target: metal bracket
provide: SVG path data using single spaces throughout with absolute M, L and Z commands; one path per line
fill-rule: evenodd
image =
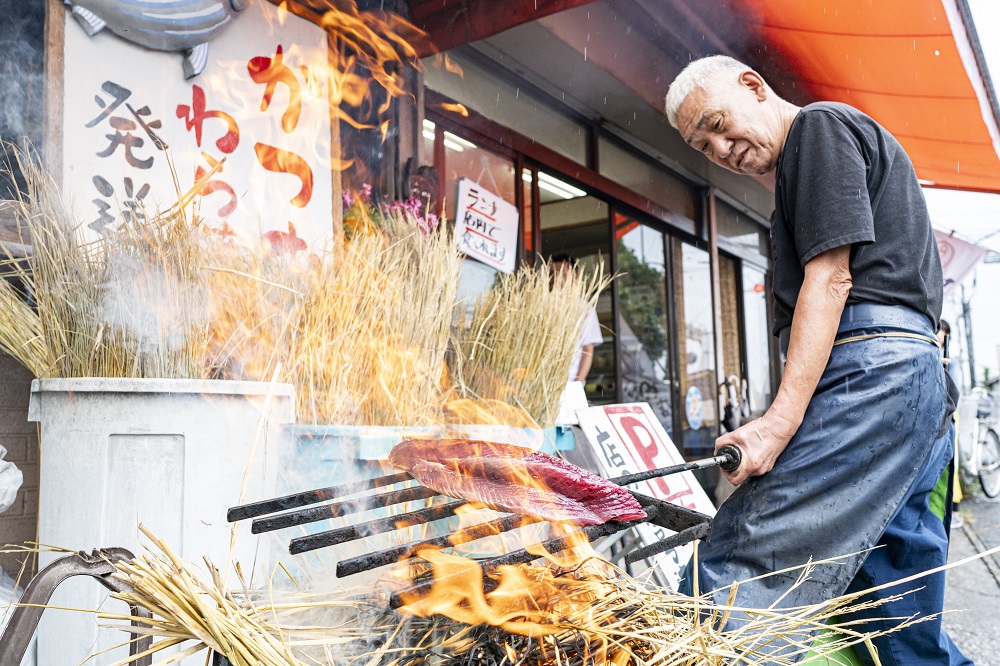
M 133 554 L 126 549 L 114 547 L 95 550 L 90 553 L 80 552 L 57 559 L 40 571 L 28 585 L 4 632 L 0 636 L 0 666 L 18 666 L 21 662 L 47 603 L 59 585 L 71 577 L 88 575 L 113 592 L 126 592 L 132 590 L 128 585 L 112 577 L 115 570 L 113 562 L 134 560 Z M 133 641 L 130 645 L 130 655 L 134 656 L 148 650 L 152 643 L 152 636 L 144 636 Z M 148 611 L 130 604 L 130 610 L 133 617 L 152 617 Z M 151 666 L 153 656 L 147 655 L 131 661 L 136 666 Z M 134 619 L 132 626 L 141 626 Z

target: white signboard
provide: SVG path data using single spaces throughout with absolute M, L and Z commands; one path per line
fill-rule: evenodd
M 602 475 L 612 477 L 675 465 L 685 462 L 647 403 L 626 404 L 592 407 L 577 412 L 582 430 L 588 441 L 581 444 L 593 447 Z M 649 480 L 633 486 L 637 491 L 710 516 L 715 516 L 715 507 L 690 471 Z M 651 564 L 664 573 L 669 586 L 675 590 L 682 570 L 694 549 L 688 544 L 654 557 Z M 670 536 L 669 530 L 658 526 L 646 523 L 633 527 L 642 545 L 649 545 Z
M 168 159 L 173 163 L 182 193 L 187 191 L 215 165 L 224 161 L 222 168 L 205 183 L 195 204 L 198 218 L 219 231 L 251 238 L 268 233 L 285 247 L 323 244 L 331 234 L 332 202 L 327 36 L 322 29 L 267 2 L 257 1 L 235 16 L 232 24 L 210 43 L 207 67 L 201 75 L 186 81 L 182 69 L 182 54 L 145 50 L 104 30 L 90 38 L 67 11 L 65 30 L 63 184 L 74 212 L 82 224 L 98 234 L 115 221 L 120 211 L 137 215 L 171 206 L 178 199 Z M 159 146 L 149 132 L 163 140 Z
M 456 223 L 456 237 L 460 251 L 472 258 L 506 273 L 512 273 L 515 266 L 518 233 L 519 213 L 516 207 L 467 178 L 461 178 L 458 183 Z
M 987 249 L 958 239 L 951 235 L 934 230 L 942 267 L 945 294 L 958 285 L 966 278 L 978 262 L 984 258 L 987 253 Z

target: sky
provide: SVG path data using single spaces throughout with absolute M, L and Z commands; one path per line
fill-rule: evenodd
M 966 299 L 970 304 L 974 350 L 978 379 L 982 379 L 984 366 L 992 377 L 1000 376 L 1000 195 L 964 192 L 926 188 L 925 193 L 932 222 L 936 228 L 991 249 L 996 263 L 980 263 L 974 274 L 963 283 Z M 967 0 L 971 11 L 995 90 L 1000 86 L 1000 2 L 996 0 Z M 952 323 L 953 337 L 965 337 L 960 324 L 956 325 L 961 309 L 961 291 L 957 288 L 946 299 L 943 316 Z M 964 340 L 952 340 L 952 357 L 964 354 Z M 966 382 L 968 378 L 967 360 L 963 364 Z

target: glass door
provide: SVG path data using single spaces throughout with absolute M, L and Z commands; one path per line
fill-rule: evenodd
M 714 450 L 714 442 L 718 434 L 718 412 L 716 372 L 715 336 L 711 287 L 711 266 L 708 252 L 676 239 L 674 245 L 674 275 L 676 316 L 678 324 L 677 346 L 679 361 L 680 416 L 681 436 L 675 440 L 680 443 L 686 456 L 710 455 Z
M 540 251 L 545 259 L 565 255 L 576 261 L 578 270 L 589 272 L 601 265 L 606 276 L 611 273 L 611 232 L 609 207 L 607 203 L 547 172 L 538 170 L 537 177 L 540 229 Z M 603 339 L 594 349 L 592 365 L 584 382 L 588 400 L 593 404 L 610 404 L 616 402 L 617 393 L 612 291 L 609 287 L 600 296 L 596 308 Z
M 614 216 L 617 237 L 618 288 L 619 306 L 618 333 L 620 339 L 622 396 L 624 402 L 647 402 L 667 432 L 673 437 L 672 377 L 670 358 L 670 338 L 668 326 L 666 240 L 665 234 L 648 227 L 629 217 L 616 212 Z

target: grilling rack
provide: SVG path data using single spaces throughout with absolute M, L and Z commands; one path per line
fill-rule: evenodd
M 233 507 L 226 513 L 229 523 L 252 518 L 251 532 L 258 534 L 345 516 L 373 509 L 385 509 L 402 503 L 433 499 L 445 502 L 407 512 L 290 539 L 288 550 L 294 555 L 448 518 L 469 501 L 444 496 L 420 484 L 393 488 L 414 480 L 410 473 L 400 472 L 367 480 L 305 491 L 286 496 Z M 628 489 L 648 515 L 643 519 L 625 522 L 613 521 L 580 528 L 590 541 L 609 536 L 643 523 L 649 523 L 675 532 L 664 539 L 627 552 L 625 564 L 633 564 L 694 540 L 707 537 L 711 530 L 711 518 L 704 514 Z M 346 577 L 411 558 L 421 549 L 458 546 L 544 520 L 533 516 L 509 513 L 496 519 L 462 528 L 440 536 L 411 542 L 339 561 L 336 566 L 336 577 Z M 614 484 L 625 486 L 685 471 L 718 466 L 730 471 L 739 467 L 741 456 L 738 447 L 724 446 L 714 457 L 609 479 Z M 484 570 L 493 570 L 500 566 L 529 562 L 539 557 L 524 548 L 480 561 Z M 531 547 L 536 554 L 538 544 L 549 553 L 561 552 L 576 543 L 574 534 L 552 537 Z

